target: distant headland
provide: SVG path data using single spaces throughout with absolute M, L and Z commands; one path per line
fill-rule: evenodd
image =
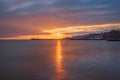
M 74 36 L 66 38 L 66 39 L 75 40 L 101 40 L 114 41 L 120 41 L 120 30 L 118 29 L 114 30 L 112 30 L 107 32 L 93 33 L 85 35 L 78 36 Z
M 120 41 L 120 30 L 118 29 L 114 30 L 113 30 L 105 32 L 96 33 L 92 33 L 84 35 L 79 35 L 68 37 L 61 39 L 45 39 L 33 38 L 29 39 L 32 40 L 101 40 L 114 41 Z

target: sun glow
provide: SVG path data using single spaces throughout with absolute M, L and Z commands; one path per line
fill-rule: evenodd
M 59 32 L 55 33 L 52 34 L 52 35 L 54 39 L 63 39 L 63 34 Z
M 57 36 L 60 36 L 62 34 L 59 32 L 58 31 Z
M 61 43 L 62 45 L 61 40 L 58 40 L 57 43 L 56 48 L 56 52 L 55 57 L 56 55 L 55 62 L 55 66 L 56 76 L 52 79 L 55 80 L 63 80 L 65 75 L 65 69 L 62 67 L 64 66 L 63 63 L 63 56 L 62 51 L 62 47 Z

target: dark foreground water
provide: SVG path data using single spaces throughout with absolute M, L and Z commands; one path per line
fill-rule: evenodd
M 85 41 L 73 40 L 75 41 L 69 40 L 62 40 L 64 41 L 56 40 L 48 40 L 44 41 L 0 41 L 0 80 L 120 80 L 120 42 L 116 42 L 98 41 Z

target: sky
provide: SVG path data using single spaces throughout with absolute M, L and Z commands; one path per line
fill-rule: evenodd
M 53 38 L 58 37 L 55 35 L 59 33 L 64 34 L 70 35 L 73 34 L 83 34 L 88 33 L 105 31 L 113 29 L 120 29 L 120 0 L 0 0 L 0 39 L 21 39 L 40 38 Z

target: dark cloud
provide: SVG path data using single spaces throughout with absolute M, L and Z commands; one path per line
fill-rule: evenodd
M 84 13 L 86 12 L 91 14 L 91 12 L 93 12 L 92 14 L 94 14 L 94 12 L 107 11 L 109 16 L 109 12 L 113 12 L 120 13 L 120 4 L 119 6 L 120 1 L 116 0 L 112 1 L 114 0 L 48 0 L 50 1 L 44 0 L 45 1 L 40 0 L 34 1 L 36 0 L 17 0 L 19 1 L 10 0 L 12 5 L 14 5 L 9 7 L 9 4 L 8 7 L 6 10 L 6 12 L 7 14 L 20 15 L 40 14 L 49 15 L 49 13 L 57 14 L 57 12 L 65 14 L 64 13 L 68 14 L 66 13 L 70 13 L 74 15 L 74 13 L 79 13 L 79 14 L 84 12 Z M 8 0 L 6 0 L 4 1 L 4 3 L 5 5 L 5 2 L 6 1 Z M 83 14 L 82 16 L 87 16 Z M 19 2 L 20 2 L 20 4 L 16 3 Z M 3 1 L 2 1 L 2 5 L 3 5 Z M 113 16 L 117 16 L 119 15 L 115 15 Z M 7 3 L 6 4 L 7 6 Z M 59 18 L 59 15 L 58 16 Z
M 4 15 L 5 13 L 6 8 L 7 9 L 5 2 L 2 0 L 0 0 L 0 16 Z

